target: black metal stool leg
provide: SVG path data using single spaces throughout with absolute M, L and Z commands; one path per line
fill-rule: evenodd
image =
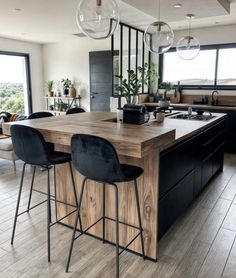
M 27 212 L 29 212 L 31 201 L 33 188 L 34 180 L 35 176 L 36 166 L 32 166 L 35 168 L 33 168 L 33 172 L 31 182 L 30 191 L 28 203 L 27 210 Z
M 16 226 L 18 214 L 19 209 L 20 201 L 22 190 L 24 177 L 25 171 L 26 163 L 24 163 L 22 171 L 21 179 L 20 184 L 17 203 L 15 214 L 13 228 L 11 240 L 11 245 L 13 245 L 14 238 Z
M 66 268 L 66 272 L 70 271 L 69 270 L 69 267 L 72 253 L 74 241 L 75 240 L 75 236 L 78 223 L 78 220 L 80 216 L 80 211 L 83 195 L 85 184 L 85 183 L 87 179 L 86 177 L 85 177 L 82 184 L 79 200 L 78 205 L 77 214 L 76 214 L 74 227 L 72 235 L 71 243 L 69 252 L 67 264 Z
M 138 191 L 137 182 L 135 178 L 134 183 L 135 191 L 136 199 L 137 209 L 138 215 L 139 227 L 141 232 L 140 237 L 141 235 L 141 244 L 143 256 L 144 261 L 145 259 L 145 255 L 144 244 L 143 231 L 141 219 L 140 205 L 139 200 Z
M 48 262 L 50 262 L 50 228 L 51 218 L 51 214 L 50 197 L 50 175 L 49 168 L 47 168 L 47 238 L 48 254 Z
M 118 204 L 119 206 L 118 200 L 119 202 L 118 197 L 118 189 L 116 185 L 114 183 L 115 189 L 115 213 L 116 229 L 116 278 L 119 278 L 119 209 Z
M 74 177 L 72 168 L 71 163 L 70 161 L 69 163 L 70 171 L 71 175 L 72 183 L 74 194 L 76 205 L 78 209 L 78 202 L 76 189 Z M 79 215 L 79 219 L 80 227 L 81 233 L 83 229 L 82 228 L 82 223 L 80 214 Z
M 103 245 L 105 242 L 105 225 L 106 221 L 105 216 L 105 193 L 106 195 L 105 190 L 105 186 L 107 185 L 103 184 L 103 233 L 102 237 L 103 241 Z

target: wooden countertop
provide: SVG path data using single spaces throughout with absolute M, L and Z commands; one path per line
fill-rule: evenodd
M 147 153 L 151 151 L 155 148 L 160 148 L 174 141 L 175 137 L 175 129 L 162 126 L 158 126 L 154 127 L 142 125 L 143 126 L 116 123 L 116 113 L 104 112 L 93 112 L 89 113 L 83 113 L 38 119 L 7 123 L 3 127 L 3 133 L 10 136 L 10 128 L 12 124 L 20 124 L 32 127 L 40 131 L 43 135 L 46 141 L 62 145 L 70 146 L 71 136 L 76 133 L 84 133 L 99 136 L 107 139 L 114 145 L 118 153 L 118 154 L 128 156 L 141 158 Z
M 181 141 L 206 128 L 214 122 L 218 121 L 225 116 L 222 114 L 213 114 L 217 116 L 211 120 L 206 122 L 200 121 L 193 121 L 165 118 L 164 123 L 157 123 L 152 115 L 149 123 L 144 125 L 133 125 L 116 123 L 116 113 L 104 112 L 90 112 L 86 113 L 82 113 L 38 119 L 7 123 L 3 125 L 3 133 L 10 136 L 10 128 L 12 124 L 21 124 L 35 128 L 42 133 L 46 141 L 62 145 L 70 146 L 70 141 L 73 134 L 78 133 L 84 133 L 99 136 L 107 139 L 114 145 L 118 153 L 122 155 L 140 158 L 154 149 L 158 148 L 162 150 Z

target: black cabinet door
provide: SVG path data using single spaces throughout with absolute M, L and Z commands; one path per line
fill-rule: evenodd
M 91 111 L 102 111 L 106 112 L 110 111 L 110 97 L 112 94 L 112 52 L 110 51 L 98 51 L 89 53 L 90 73 L 90 107 Z
M 163 236 L 178 217 L 188 206 L 192 202 L 193 198 L 194 175 L 194 169 L 186 176 L 171 190 L 162 198 L 159 201 L 159 205 L 158 236 L 159 240 Z

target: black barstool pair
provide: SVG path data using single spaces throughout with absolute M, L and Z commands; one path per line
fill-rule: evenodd
M 116 221 L 116 277 L 119 277 L 119 256 L 140 235 L 143 259 L 145 258 L 143 234 L 137 184 L 136 179 L 142 175 L 143 171 L 140 167 L 133 166 L 125 164 L 120 164 L 117 154 L 111 143 L 104 139 L 96 136 L 81 134 L 77 134 L 72 136 L 71 144 L 73 164 L 76 170 L 80 172 L 84 177 L 78 202 L 77 203 L 77 210 L 66 269 L 68 273 L 74 242 L 77 238 L 84 234 L 87 234 L 88 230 L 100 221 L 103 223 L 103 235 L 102 239 L 105 243 L 106 220 Z M 26 163 L 31 164 L 43 165 L 44 167 L 48 167 L 48 165 L 64 163 L 70 161 L 70 156 L 67 154 L 54 152 L 53 156 L 50 156 L 46 149 L 44 140 L 39 132 L 29 127 L 15 125 L 12 126 L 13 146 L 16 150 L 17 155 L 25 162 L 23 170 L 18 199 L 12 239 L 14 238 L 16 220 L 18 213 L 20 196 L 23 183 L 24 171 Z M 103 185 L 103 216 L 83 231 L 80 214 L 80 210 L 87 178 Z M 134 180 L 134 185 L 138 218 L 138 227 L 127 223 L 119 221 L 119 202 L 118 187 L 122 186 L 115 183 L 128 182 Z M 105 211 L 106 202 L 105 195 L 105 188 L 109 185 L 113 186 L 115 193 L 115 220 L 105 216 Z M 120 247 L 119 242 L 119 223 L 130 226 L 139 231 L 135 237 L 124 247 Z M 49 170 L 48 173 L 48 256 L 50 262 L 50 191 Z M 31 140 L 31 144 L 35 141 L 38 145 L 36 153 L 30 153 L 25 149 L 24 144 L 27 146 L 27 140 Z M 76 236 L 78 221 L 80 222 L 80 234 Z M 74 179 L 72 178 L 75 196 L 76 192 L 74 184 Z M 22 135 L 27 131 L 27 136 Z M 19 139 L 19 133 L 23 138 Z M 54 222 L 57 223 L 63 219 Z M 54 157 L 58 153 L 57 158 Z

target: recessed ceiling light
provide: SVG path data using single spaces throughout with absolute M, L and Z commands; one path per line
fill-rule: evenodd
M 182 4 L 178 3 L 177 3 L 173 6 L 176 8 L 181 8 L 182 6 Z
M 14 11 L 15 11 L 19 12 L 23 10 L 20 8 L 15 8 Z

